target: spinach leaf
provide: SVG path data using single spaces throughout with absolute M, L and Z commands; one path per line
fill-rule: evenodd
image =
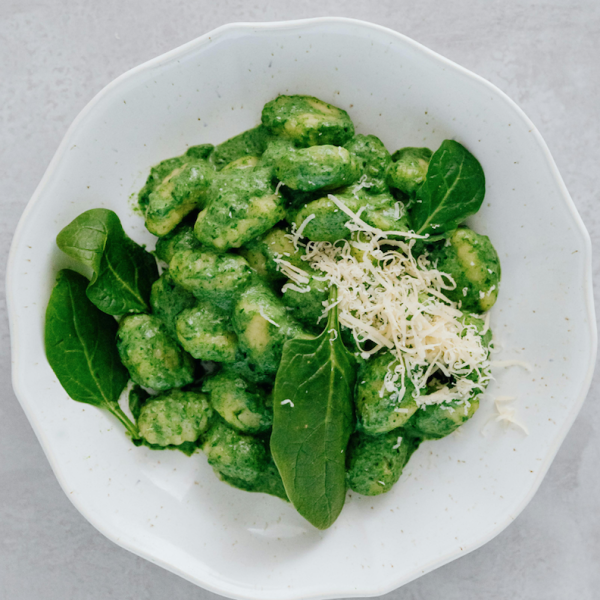
M 325 529 L 332 525 L 342 510 L 346 493 L 346 476 L 345 469 L 346 449 L 353 426 L 352 392 L 356 376 L 354 359 L 341 340 L 337 305 L 330 310 L 327 325 L 322 334 L 315 338 L 298 338 L 287 341 L 283 349 L 283 356 L 276 378 L 273 394 L 274 411 L 273 430 L 270 442 L 272 454 L 283 481 L 288 497 L 302 516 L 319 529 Z M 334 303 L 337 297 L 337 289 L 333 286 L 329 303 Z
M 417 234 L 431 234 L 439 238 L 439 234 L 453 230 L 469 216 L 477 212 L 481 206 L 485 193 L 485 177 L 482 167 L 475 157 L 461 144 L 452 140 L 445 140 L 430 160 L 425 181 L 417 192 L 417 197 L 409 213 L 411 225 Z M 430 237 L 427 241 L 433 241 Z
M 149 298 L 152 284 L 158 277 L 158 271 L 154 257 L 126 235 L 116 214 L 108 209 L 92 209 L 81 214 L 62 230 L 57 237 L 57 244 L 60 249 L 93 270 L 93 277 L 87 288 L 87 297 L 103 312 L 113 315 L 141 312 L 150 312 Z
M 122 423 L 133 438 L 140 437 L 137 428 L 119 408 L 118 399 L 129 378 L 128 372 L 120 361 L 115 339 L 118 326 L 116 320 L 97 309 L 85 295 L 89 280 L 72 270 L 63 270 L 59 273 L 47 307 L 45 323 L 45 346 L 48 362 L 68 395 L 74 400 L 108 410 Z

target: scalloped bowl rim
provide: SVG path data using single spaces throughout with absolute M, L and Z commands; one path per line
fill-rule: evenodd
M 321 17 L 307 19 L 271 22 L 225 24 L 193 40 L 127 71 L 105 86 L 81 111 L 68 129 L 45 173 L 20 218 L 10 249 L 6 278 L 6 292 L 11 341 L 13 389 L 30 423 L 63 490 L 76 509 L 99 531 L 116 544 L 212 592 L 234 598 L 283 598 L 290 600 L 305 598 L 324 598 L 370 596 L 381 596 L 485 544 L 505 529 L 528 504 L 540 485 L 583 404 L 590 386 L 595 366 L 597 347 L 597 335 L 592 283 L 592 249 L 590 237 L 572 200 L 546 144 L 536 127 L 514 101 L 492 83 L 402 34 L 388 28 L 361 20 L 337 17 Z M 321 23 L 360 26 L 395 38 L 442 63 L 448 68 L 466 75 L 493 93 L 502 101 L 509 105 L 530 128 L 538 145 L 551 169 L 564 201 L 576 223 L 585 247 L 584 292 L 590 328 L 590 343 L 592 350 L 585 378 L 580 385 L 576 401 L 557 435 L 555 444 L 546 455 L 537 476 L 519 505 L 512 514 L 461 552 L 454 551 L 379 587 L 376 583 L 369 589 L 341 589 L 337 592 L 328 590 L 321 593 L 303 594 L 301 589 L 284 591 L 250 590 L 223 580 L 208 570 L 200 576 L 194 576 L 179 569 L 176 563 L 156 559 L 141 546 L 120 539 L 117 533 L 91 515 L 84 504 L 68 494 L 63 472 L 59 468 L 43 430 L 29 410 L 26 396 L 17 383 L 20 366 L 19 339 L 17 333 L 17 320 L 13 304 L 13 280 L 15 276 L 15 252 L 20 243 L 24 224 L 40 201 L 44 188 L 69 147 L 72 134 L 100 100 L 138 73 L 148 70 L 209 44 L 216 38 L 241 31 L 256 30 L 260 31 L 298 29 Z

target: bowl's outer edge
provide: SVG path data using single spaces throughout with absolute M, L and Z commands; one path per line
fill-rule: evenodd
M 322 17 L 310 19 L 260 23 L 233 23 L 224 25 L 200 37 L 125 72 L 106 86 L 88 103 L 71 124 L 20 219 L 12 242 L 8 260 L 6 279 L 6 293 L 11 341 L 13 389 L 36 435 L 63 490 L 78 511 L 97 529 L 116 544 L 212 592 L 234 598 L 252 599 L 283 598 L 287 600 L 318 599 L 383 595 L 485 544 L 504 530 L 524 509 L 534 496 L 582 406 L 592 381 L 597 355 L 597 333 L 592 280 L 592 249 L 590 237 L 543 138 L 535 126 L 518 105 L 496 86 L 478 75 L 440 55 L 408 37 L 391 29 L 361 20 L 337 17 Z M 508 519 L 480 538 L 464 545 L 462 551 L 450 553 L 384 586 L 367 589 L 348 589 L 328 590 L 318 593 L 302 594 L 301 590 L 272 593 L 270 591 L 244 588 L 225 581 L 208 572 L 201 578 L 182 571 L 174 564 L 156 560 L 143 549 L 119 538 L 94 519 L 74 497 L 68 494 L 63 475 L 58 467 L 42 430 L 29 411 L 26 399 L 18 384 L 19 363 L 18 327 L 13 306 L 14 255 L 19 244 L 23 225 L 38 202 L 42 191 L 68 147 L 72 133 L 100 99 L 112 92 L 123 81 L 143 71 L 149 70 L 212 42 L 221 37 L 241 31 L 256 30 L 261 31 L 309 28 L 324 23 L 366 28 L 397 39 L 441 62 L 447 67 L 466 75 L 489 89 L 513 109 L 517 116 L 527 123 L 553 171 L 555 180 L 584 240 L 585 250 L 585 279 L 583 283 L 587 307 L 591 351 L 585 379 L 581 383 L 577 400 L 557 436 L 555 445 L 547 455 L 527 494 Z

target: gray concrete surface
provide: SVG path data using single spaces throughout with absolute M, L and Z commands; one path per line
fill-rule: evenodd
M 21 214 L 70 123 L 87 102 L 106 84 L 124 71 L 227 22 L 276 20 L 335 15 L 366 19 L 400 31 L 495 83 L 520 105 L 541 130 L 594 241 L 597 253 L 600 243 L 600 2 L 557 0 L 546 2 L 443 0 L 350 0 L 258 1 L 84 0 L 0 0 L 0 242 L 2 281 L 11 238 Z M 115 546 L 90 526 L 65 498 L 11 389 L 8 327 L 3 295 L 1 299 L 0 424 L 0 600 L 208 599 L 217 597 Z M 386 596 L 404 600 L 524 600 L 598 599 L 600 594 L 600 379 L 597 373 L 587 401 L 535 498 L 514 524 L 486 546 Z M 595 273 L 598 284 L 598 262 L 596 253 Z

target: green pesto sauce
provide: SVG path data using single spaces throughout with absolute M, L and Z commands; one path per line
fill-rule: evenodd
M 290 340 L 322 332 L 325 321 L 322 317 L 331 289 L 303 258 L 305 250 L 295 248 L 289 235 L 311 217 L 302 232 L 307 241 L 324 242 L 352 239 L 348 215 L 335 202 L 340 202 L 369 225 L 385 232 L 407 232 L 414 225 L 415 205 L 424 191 L 432 152 L 426 148 L 403 148 L 391 154 L 377 136 L 356 134 L 348 112 L 309 95 L 278 96 L 263 107 L 260 125 L 217 145 L 193 146 L 183 155 L 165 160 L 153 167 L 137 199 L 149 231 L 159 237 L 154 255 L 170 267 L 153 286 L 150 301 L 153 315 L 132 315 L 121 320 L 117 341 L 120 357 L 135 382 L 163 393 L 135 405 L 143 444 L 153 448 L 178 448 L 190 454 L 201 446 L 219 479 L 244 491 L 268 493 L 288 499 L 268 447 L 273 419 L 272 388 L 282 357 L 284 345 Z M 384 387 L 386 376 L 396 365 L 394 357 L 385 350 L 367 360 L 361 357 L 351 331 L 343 327 L 338 331 L 346 348 L 357 355 L 357 378 L 354 390 L 355 431 L 347 448 L 347 486 L 355 492 L 372 496 L 391 490 L 421 440 L 434 440 L 448 435 L 473 415 L 479 404 L 479 391 L 464 405 L 453 403 L 418 408 L 411 379 L 406 376 L 404 396 L 398 398 L 400 382 Z M 417 241 L 412 254 L 429 253 L 429 258 L 456 281 L 456 289 L 444 291 L 451 300 L 461 303 L 465 321 L 483 331 L 484 321 L 468 315 L 487 311 L 496 301 L 501 274 L 499 259 L 489 239 L 463 227 L 446 233 L 447 241 Z M 279 263 L 282 258 L 308 274 L 310 291 L 294 289 Z M 217 363 L 202 379 L 202 392 L 189 390 L 194 381 L 194 359 Z M 454 385 L 438 373 L 425 393 L 432 393 L 438 385 Z M 491 331 L 483 336 L 483 344 L 490 347 Z M 455 198 L 453 206 L 460 215 L 461 198 Z M 352 255 L 362 261 L 361 250 L 352 248 Z
M 193 307 L 184 309 L 176 318 L 176 336 L 182 347 L 196 359 L 207 361 L 214 361 L 222 363 L 231 363 L 236 361 L 238 343 L 236 335 L 232 329 L 229 313 L 209 301 L 196 302 Z
M 350 489 L 360 494 L 370 496 L 378 495 L 389 491 L 399 479 L 406 464 L 419 445 L 419 440 L 402 434 L 401 429 L 380 435 L 372 436 L 357 431 L 352 437 L 348 448 L 347 463 L 347 482 Z
M 282 259 L 301 269 L 307 269 L 308 265 L 301 258 L 305 252 L 302 248 L 297 253 L 292 242 L 289 237 L 289 232 L 279 227 L 274 227 L 265 234 L 252 240 L 240 249 L 240 254 L 245 257 L 249 264 L 260 276 L 269 281 L 279 281 L 287 279 L 280 269 L 276 259 Z
M 193 294 L 198 299 L 213 302 L 222 309 L 229 310 L 235 302 L 238 292 L 246 287 L 249 283 L 253 272 L 243 257 L 231 254 L 220 254 L 212 250 L 196 249 L 198 250 L 181 250 L 175 253 L 170 263 L 170 273 L 176 283 Z
M 243 433 L 258 434 L 268 431 L 272 427 L 273 413 L 269 396 L 254 383 L 248 382 L 232 370 L 224 369 L 205 381 L 202 390 L 209 394 L 211 404 L 223 419 L 233 428 Z
M 208 458 L 208 462 L 222 480 L 234 486 L 247 491 L 268 493 L 285 499 L 287 498 L 281 479 L 266 445 L 263 440 L 236 431 L 222 420 L 217 419 L 206 435 L 201 448 Z
M 208 428 L 213 412 L 206 396 L 197 392 L 176 390 L 150 398 L 142 407 L 137 422 L 141 436 L 150 444 L 162 446 L 178 446 L 185 442 L 195 442 Z
M 388 191 L 386 180 L 386 173 L 392 159 L 389 152 L 379 138 L 373 135 L 366 135 L 358 134 L 351 139 L 344 147 L 355 157 L 361 169 L 362 175 L 361 179 L 369 193 L 374 194 L 382 193 Z
M 359 179 L 361 173 L 359 164 L 354 156 L 344 148 L 331 145 L 311 147 L 283 153 L 274 164 L 274 172 L 276 177 L 287 186 L 294 190 L 309 191 L 326 188 L 331 189 L 353 183 Z
M 129 372 L 132 380 L 140 385 L 159 391 L 182 387 L 192 382 L 194 378 L 194 364 L 191 356 L 181 349 L 177 343 L 171 336 L 167 328 L 158 318 L 148 315 L 134 315 L 123 318 L 120 324 L 117 336 L 117 345 L 121 360 Z
M 438 261 L 436 266 L 440 271 L 450 274 L 456 282 L 456 288 L 445 292 L 450 299 L 456 302 L 461 302 L 461 307 L 464 312 L 481 313 L 487 312 L 494 304 L 498 295 L 501 276 L 501 265 L 496 251 L 488 237 L 477 233 L 467 228 L 459 228 L 451 236 L 448 243 L 439 244 L 431 253 L 431 258 Z
M 153 315 L 160 319 L 167 327 L 171 335 L 175 336 L 175 323 L 178 316 L 182 311 L 195 305 L 196 301 L 195 297 L 187 290 L 176 284 L 168 271 L 165 271 L 159 279 L 153 284 L 150 299 Z
M 219 251 L 224 251 L 231 248 L 238 248 L 254 238 L 266 232 L 285 216 L 282 196 L 276 192 L 272 181 L 271 170 L 267 168 L 258 168 L 254 169 L 236 169 L 224 172 L 218 177 L 211 189 L 207 207 L 199 214 L 193 231 L 201 244 Z
M 322 101 L 314 97 L 301 95 L 287 96 L 282 95 L 267 103 L 264 107 L 262 113 L 262 123 L 271 134 L 291 140 L 298 147 L 333 144 L 334 145 L 344 145 L 354 134 L 354 126 L 347 112 Z
M 193 226 L 186 223 L 182 223 L 167 235 L 157 240 L 155 251 L 155 255 L 164 262 L 169 263 L 176 252 L 180 250 L 195 249 L 200 248 L 200 244 L 193 232 Z
M 240 348 L 261 371 L 272 374 L 276 373 L 280 363 L 283 349 L 283 344 L 288 340 L 305 334 L 302 328 L 286 309 L 281 300 L 263 282 L 257 281 L 239 295 L 233 311 L 233 327 L 238 336 Z
M 261 124 L 259 126 L 244 132 L 222 143 L 215 148 L 210 158 L 217 170 L 221 170 L 228 164 L 241 158 L 252 157 L 260 157 L 264 152 L 270 139 L 268 131 Z
M 413 397 L 414 387 L 408 376 L 405 381 L 406 391 L 401 399 L 398 394 L 399 382 L 394 385 L 394 391 L 390 391 L 384 387 L 384 378 L 388 372 L 392 372 L 398 363 L 393 359 L 392 355 L 386 352 L 375 357 L 365 362 L 360 370 L 357 380 L 355 399 L 358 423 L 358 427 L 366 433 L 374 435 L 388 432 L 404 425 L 417 410 L 417 404 Z

